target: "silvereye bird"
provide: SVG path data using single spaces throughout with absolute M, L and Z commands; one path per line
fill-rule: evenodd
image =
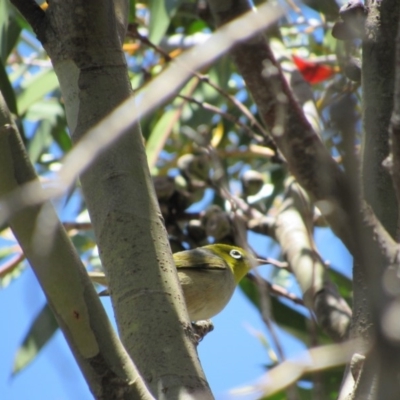
M 190 320 L 195 321 L 208 319 L 214 316 L 223 310 L 231 298 L 236 287 L 243 277 L 248 273 L 252 266 L 263 261 L 251 257 L 246 251 L 241 248 L 224 244 L 213 244 L 172 254 L 178 273 L 178 275 L 183 291 Z M 94 282 L 107 286 L 107 282 L 104 274 L 100 272 L 89 272 L 90 279 Z

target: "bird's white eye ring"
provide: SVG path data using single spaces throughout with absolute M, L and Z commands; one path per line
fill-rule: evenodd
M 240 259 L 244 257 L 243 256 L 241 252 L 235 249 L 234 249 L 229 252 L 230 256 L 231 256 L 236 259 Z

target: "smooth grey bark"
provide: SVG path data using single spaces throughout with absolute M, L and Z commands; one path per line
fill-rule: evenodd
M 115 333 L 92 285 L 89 280 L 85 269 L 77 253 L 56 214 L 50 202 L 39 205 L 24 207 L 25 198 L 18 195 L 18 189 L 25 183 L 35 184 L 35 190 L 39 192 L 43 191 L 27 154 L 16 126 L 1 94 L 0 95 L 0 192 L 3 201 L 2 210 L 10 210 L 9 224 L 32 268 L 46 296 L 47 300 L 95 398 L 120 399 L 153 399 Z
M 371 206 L 375 214 L 393 238 L 397 238 L 399 233 L 398 216 L 398 206 L 389 170 L 385 167 L 383 162 L 389 156 L 389 139 L 388 130 L 393 107 L 394 84 L 395 74 L 395 42 L 397 31 L 400 3 L 396 0 L 388 0 L 381 2 L 369 1 L 365 2 L 369 8 L 367 20 L 366 36 L 363 42 L 362 51 L 363 139 L 362 146 L 362 182 L 364 198 Z
M 348 338 L 351 316 L 351 310 L 344 299 L 340 295 L 336 287 L 330 280 L 327 268 L 316 250 L 312 231 L 313 207 L 307 194 L 296 182 L 291 182 L 287 186 L 284 200 L 279 208 L 274 225 L 273 235 L 281 245 L 282 252 L 296 278 L 302 292 L 305 305 L 314 312 L 318 323 L 327 334 L 334 340 L 338 342 L 343 341 Z
M 289 168 L 299 183 L 317 200 L 331 210 L 325 217 L 333 226 L 335 231 L 353 253 L 357 247 L 351 231 L 354 204 L 350 201 L 352 193 L 351 187 L 344 174 L 326 149 L 317 133 L 313 130 L 288 85 L 265 37 L 261 34 L 248 40 L 237 43 L 232 49 L 231 54 L 240 72 L 244 78 L 249 91 L 255 100 L 260 114 L 269 132 L 285 158 Z M 299 272 L 298 279 L 304 291 L 308 306 L 319 312 L 319 319 L 325 326 L 335 340 L 346 338 L 350 313 L 340 296 L 336 296 L 338 307 L 341 301 L 346 322 L 339 322 L 335 315 L 334 307 L 327 307 L 334 290 L 324 268 L 320 262 L 316 262 L 314 267 L 303 269 L 298 257 L 293 255 L 294 251 L 285 253 L 296 264 L 291 267 Z M 219 26 L 251 9 L 247 1 L 210 1 L 210 7 Z M 282 219 L 278 231 L 281 240 L 286 226 L 292 222 L 283 217 L 286 213 L 282 212 Z M 306 251 L 304 246 L 311 246 L 303 241 L 297 243 L 299 252 Z M 323 318 L 322 313 L 327 310 L 331 311 L 330 317 Z M 308 234 L 302 222 L 303 239 Z M 282 242 L 282 248 L 285 252 L 289 248 Z M 308 266 L 313 265 L 309 261 Z
M 336 162 L 334 161 L 318 135 L 311 126 L 289 87 L 266 39 L 263 34 L 259 34 L 250 39 L 237 43 L 231 51 L 231 55 L 246 83 L 248 89 L 257 105 L 258 111 L 273 139 L 285 158 L 291 172 L 302 186 L 312 195 L 314 200 L 320 201 L 320 208 L 332 229 L 352 253 L 355 248 L 355 242 L 351 230 L 351 206 L 352 189 Z M 247 1 L 210 1 L 209 4 L 218 26 L 226 23 L 245 12 L 252 10 Z
M 382 2 L 366 1 L 368 13 L 366 21 L 362 52 L 363 125 L 364 131 L 362 147 L 362 177 L 363 195 L 388 233 L 398 241 L 399 227 L 398 205 L 391 177 L 384 161 L 389 155 L 389 124 L 393 109 L 395 73 L 399 66 L 395 64 L 395 42 L 400 12 L 400 3 L 395 0 L 387 0 Z M 356 263 L 354 267 L 354 319 L 352 325 L 352 336 L 363 337 L 365 347 L 373 346 L 366 359 L 357 380 L 354 392 L 349 395 L 348 399 L 400 399 L 400 383 L 398 378 L 400 371 L 400 343 L 389 336 L 387 315 L 399 300 L 397 294 L 386 290 L 384 283 L 385 275 L 391 274 L 391 284 L 400 287 L 399 279 L 389 272 L 399 269 L 398 254 L 389 262 L 379 262 L 370 267 L 375 271 L 366 271 Z M 371 286 L 379 286 L 384 294 L 375 298 L 376 304 L 370 304 L 371 289 L 377 294 L 378 289 Z M 372 273 L 375 277 L 373 283 L 367 276 Z
M 193 332 L 186 310 L 167 236 L 159 209 L 148 167 L 139 125 L 134 125 L 124 136 L 118 139 L 91 164 L 81 177 L 82 186 L 98 244 L 101 259 L 107 275 L 114 311 L 122 341 L 155 397 L 169 399 L 190 398 L 213 398 L 198 359 Z M 131 94 L 131 89 L 125 60 L 118 34 L 113 2 L 107 0 L 99 1 L 53 0 L 44 16 L 36 11 L 31 23 L 49 55 L 59 79 L 66 106 L 67 118 L 74 142 L 78 141 L 88 129 L 101 120 Z

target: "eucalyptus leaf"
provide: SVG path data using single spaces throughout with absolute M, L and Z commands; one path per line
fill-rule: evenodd
M 181 0 L 154 0 L 150 2 L 150 23 L 149 30 L 150 28 L 149 37 L 151 42 L 158 44 L 166 32 L 170 23 L 171 19 L 175 14 L 178 8 L 181 3 Z
M 39 124 L 32 139 L 29 143 L 28 150 L 29 157 L 33 164 L 38 161 L 42 153 L 49 147 L 52 142 L 51 129 L 52 131 L 52 125 L 50 120 L 42 120 Z
M 21 32 L 21 28 L 15 17 L 15 10 L 13 9 L 8 1 L 1 1 L 0 4 L 0 58 L 4 64 L 12 50 L 15 46 L 19 36 Z
M 8 107 L 13 114 L 18 115 L 17 105 L 14 91 L 8 77 L 8 75 L 2 60 L 0 58 L 0 88 Z
M 353 287 L 353 285 L 351 279 L 347 277 L 346 276 L 335 269 L 330 267 L 329 271 L 329 275 L 331 279 L 337 286 L 339 290 L 340 295 L 350 304 L 352 303 Z
M 24 369 L 34 360 L 41 350 L 48 342 L 52 337 L 58 328 L 58 324 L 47 303 L 36 317 L 29 329 L 29 330 L 16 354 L 12 371 L 12 376 L 16 375 Z
M 50 93 L 59 87 L 59 84 L 55 72 L 51 69 L 47 69 L 35 75 L 30 79 L 23 82 L 21 86 L 22 91 L 17 98 L 18 109 L 20 114 L 24 114 L 28 109 L 32 105 L 46 95 Z

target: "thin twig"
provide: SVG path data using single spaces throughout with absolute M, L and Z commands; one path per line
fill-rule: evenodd
M 287 299 L 291 301 L 295 304 L 301 305 L 304 306 L 304 301 L 293 293 L 288 291 L 288 290 L 281 286 L 280 285 L 272 284 L 263 278 L 257 279 L 256 278 L 253 274 L 247 274 L 246 277 L 256 284 L 261 283 L 266 286 L 267 290 L 271 293 L 271 295 L 282 297 Z
M 249 119 L 251 127 L 255 127 L 264 138 L 263 143 L 270 147 L 276 152 L 276 147 L 273 141 L 269 139 L 269 135 L 261 123 L 259 123 L 248 108 L 233 96 L 228 94 L 219 86 L 210 80 L 208 76 L 192 70 L 193 76 L 197 77 L 200 81 L 206 83 L 234 105 Z M 137 39 L 154 50 L 162 56 L 167 63 L 174 59 L 170 55 L 161 48 L 153 43 L 145 36 L 139 32 L 137 24 L 128 24 L 127 36 Z
M 285 357 L 280 339 L 278 335 L 272 319 L 270 313 L 270 289 L 269 285 L 261 284 L 265 281 L 255 270 L 255 277 L 256 283 L 259 289 L 260 301 L 260 306 L 262 318 L 264 322 L 269 330 L 273 341 L 280 359 L 282 362 L 285 361 Z M 286 395 L 288 400 L 297 400 L 298 397 L 295 385 L 286 388 Z
M 189 102 L 193 103 L 206 110 L 212 112 L 221 116 L 227 120 L 241 127 L 249 136 L 255 140 L 260 143 L 264 142 L 264 138 L 258 135 L 250 128 L 247 125 L 240 121 L 240 119 L 229 113 L 222 111 L 221 109 L 206 102 L 202 102 L 197 100 L 192 97 L 187 96 L 179 94 L 177 97 L 184 99 Z
M 288 263 L 287 262 L 283 262 L 275 259 L 269 258 L 267 258 L 262 261 L 265 261 L 265 264 L 269 264 L 272 265 L 277 268 L 286 270 L 290 271 L 290 267 Z
M 15 269 L 16 269 L 19 264 L 25 259 L 25 255 L 21 251 L 21 253 L 15 255 L 10 259 L 1 265 L 0 270 L 0 278 L 2 278 L 10 273 Z
M 289 292 L 288 290 L 281 286 L 274 284 L 272 284 L 265 280 L 265 284 L 269 286 L 270 294 L 278 296 L 283 297 L 291 301 L 296 304 L 304 306 L 304 301 L 293 293 Z

